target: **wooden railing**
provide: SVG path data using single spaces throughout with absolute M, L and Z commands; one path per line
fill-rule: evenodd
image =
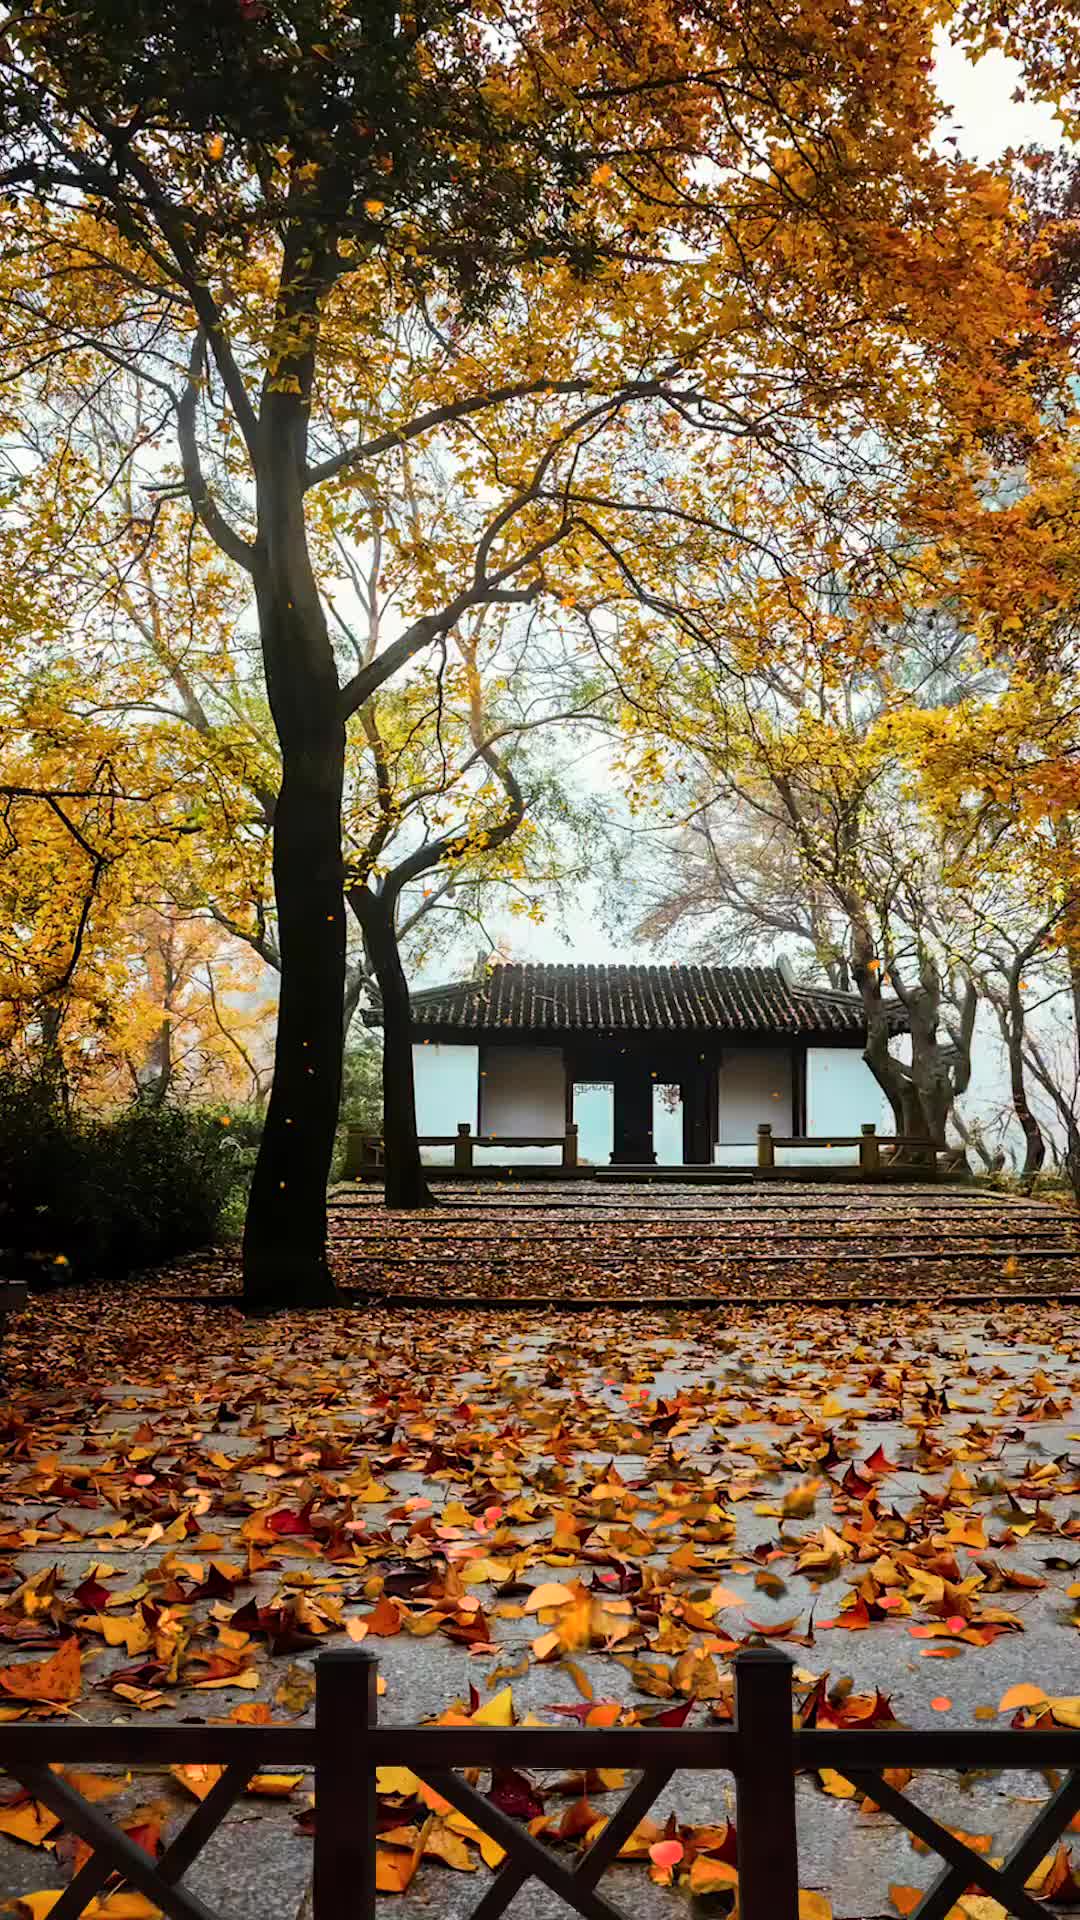
M 924 1136 L 878 1135 L 875 1123 L 862 1124 L 858 1135 L 833 1134 L 826 1136 L 779 1136 L 774 1134 L 771 1123 L 760 1123 L 757 1129 L 757 1163 L 760 1169 L 775 1167 L 775 1148 L 820 1149 L 856 1146 L 859 1150 L 859 1165 L 862 1172 L 871 1173 L 879 1171 L 883 1164 L 881 1148 L 890 1149 L 889 1158 L 894 1159 L 899 1152 L 918 1152 L 922 1158 L 916 1163 L 926 1170 L 936 1169 L 937 1151 L 935 1144 Z
M 568 1123 L 564 1132 L 557 1135 L 509 1135 L 490 1133 L 474 1133 L 470 1122 L 459 1123 L 454 1135 L 419 1135 L 420 1147 L 440 1146 L 453 1148 L 453 1165 L 456 1171 L 471 1171 L 475 1165 L 474 1156 L 477 1148 L 557 1147 L 561 1149 L 561 1166 L 571 1168 L 578 1166 L 578 1130 L 575 1123 Z M 378 1166 L 384 1163 L 383 1141 L 381 1137 L 361 1130 L 349 1128 L 343 1178 L 352 1178 L 365 1166 Z
M 377 1718 L 377 1659 L 363 1647 L 330 1651 L 317 1658 L 314 1724 L 258 1727 L 210 1725 L 0 1725 L 0 1766 L 93 1850 L 50 1912 L 50 1920 L 76 1920 L 115 1876 L 144 1894 L 172 1920 L 225 1920 L 181 1884 L 184 1875 L 256 1772 L 313 1768 L 316 1806 L 312 1898 L 313 1920 L 374 1920 L 376 1896 L 377 1766 L 405 1766 L 503 1848 L 505 1857 L 471 1919 L 497 1920 L 530 1877 L 542 1882 L 587 1920 L 623 1920 L 619 1909 L 596 1889 L 601 1877 L 677 1770 L 728 1772 L 735 1777 L 739 1920 L 798 1920 L 797 1772 L 831 1768 L 942 1858 L 943 1869 L 915 1909 L 913 1920 L 941 1920 L 972 1883 L 1021 1920 L 1046 1920 L 1046 1908 L 1025 1889 L 1026 1881 L 1080 1808 L 1080 1732 L 1007 1729 L 819 1731 L 794 1725 L 790 1659 L 779 1650 L 764 1647 L 745 1650 L 735 1657 L 735 1716 L 732 1726 L 649 1728 L 379 1726 Z M 885 1770 L 903 1768 L 943 1771 L 1070 1769 L 1001 1866 L 978 1854 L 886 1780 Z M 460 1773 L 495 1769 L 580 1770 L 609 1766 L 636 1770 L 641 1776 L 572 1869 Z M 223 1765 L 224 1773 L 159 1859 L 154 1860 L 54 1768 L 101 1764 L 162 1770 L 184 1763 Z

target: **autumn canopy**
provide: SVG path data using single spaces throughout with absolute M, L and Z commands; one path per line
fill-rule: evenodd
M 807 917 L 815 961 L 864 993 L 870 1062 L 905 1129 L 942 1137 L 964 1081 L 955 1058 L 977 1001 L 999 1008 L 1019 1103 L 1025 1071 L 1021 972 L 1044 964 L 1080 981 L 1076 904 L 1075 525 L 1071 403 L 1073 233 L 1069 181 L 1042 165 L 976 167 L 943 136 L 933 69 L 936 5 L 708 4 L 385 6 L 378 0 L 51 0 L 10 14 L 0 46 L 0 426 L 4 447 L 0 640 L 0 782 L 3 804 L 0 1042 L 70 1083 L 77 1059 L 142 1060 L 167 1090 L 184 1024 L 225 1081 L 252 1063 L 243 997 L 269 969 L 278 983 L 276 1042 L 244 1237 L 245 1288 L 253 1305 L 327 1303 L 326 1201 L 348 1025 L 363 992 L 377 990 L 383 1015 L 388 1199 L 425 1204 L 410 1067 L 407 956 L 448 904 L 475 919 L 500 886 L 531 907 L 578 876 L 591 825 L 536 743 L 583 724 L 601 730 L 632 806 L 663 800 L 692 866 L 694 822 L 720 822 Z M 1005 36 L 1039 88 L 1064 98 L 1074 82 L 1071 35 L 1055 50 L 1023 12 L 1008 30 L 974 6 L 951 23 L 976 48 Z M 909 1009 L 914 1053 L 901 1069 L 878 1015 L 886 975 Z M 986 919 L 1006 874 L 1025 933 L 1008 954 Z M 670 930 L 684 913 L 671 888 L 652 907 Z M 720 864 L 709 868 L 713 905 L 731 907 Z

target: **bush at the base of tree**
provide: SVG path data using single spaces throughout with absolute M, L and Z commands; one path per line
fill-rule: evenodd
M 136 1105 L 109 1118 L 67 1112 L 47 1088 L 17 1076 L 0 1076 L 0 1272 L 51 1281 L 79 1280 L 93 1276 L 118 1276 L 216 1242 L 237 1229 L 254 1154 L 242 1116 L 215 1111 Z

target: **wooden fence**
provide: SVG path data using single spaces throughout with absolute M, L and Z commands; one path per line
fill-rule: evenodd
M 458 1172 L 473 1171 L 475 1150 L 481 1148 L 557 1147 L 561 1149 L 561 1166 L 575 1169 L 578 1165 L 578 1129 L 575 1123 L 568 1123 L 564 1132 L 557 1135 L 511 1135 L 474 1133 L 469 1122 L 459 1123 L 455 1135 L 418 1135 L 420 1147 L 453 1147 L 453 1168 Z M 342 1177 L 348 1179 L 356 1177 L 363 1167 L 382 1166 L 385 1158 L 383 1138 L 358 1128 L 349 1127 Z
M 801 1770 L 834 1769 L 941 1857 L 943 1868 L 915 1910 L 916 1920 L 941 1920 L 971 1884 L 1024 1920 L 1046 1920 L 1047 1910 L 1024 1885 L 1080 1807 L 1080 1732 L 1002 1729 L 818 1731 L 793 1726 L 790 1660 L 779 1650 L 761 1647 L 735 1657 L 735 1724 L 708 1728 L 395 1727 L 377 1725 L 376 1656 L 357 1648 L 329 1651 L 316 1660 L 315 1724 L 265 1727 L 37 1724 L 0 1726 L 0 1766 L 94 1850 L 50 1912 L 50 1920 L 75 1920 L 116 1874 L 175 1920 L 226 1920 L 183 1886 L 183 1877 L 255 1772 L 313 1768 L 316 1805 L 313 1880 L 313 1920 L 371 1920 L 375 1912 L 376 1766 L 406 1766 L 504 1848 L 505 1858 L 470 1920 L 496 1920 L 529 1878 L 540 1880 L 586 1920 L 623 1920 L 620 1910 L 597 1889 L 601 1876 L 675 1773 L 683 1770 L 728 1772 L 735 1779 L 740 1920 L 797 1920 L 798 1882 L 795 1776 Z M 883 1778 L 886 1768 L 1021 1770 L 1070 1769 L 1000 1868 L 975 1852 Z M 636 1770 L 640 1776 L 592 1845 L 572 1868 L 460 1775 L 466 1770 L 608 1767 Z M 222 1765 L 226 1771 L 156 1862 L 51 1767 L 101 1764 L 158 1769 L 189 1763 Z
M 761 1170 L 775 1167 L 775 1148 L 826 1149 L 856 1146 L 859 1150 L 859 1169 L 864 1174 L 878 1173 L 884 1165 L 892 1164 L 902 1155 L 911 1165 L 904 1169 L 932 1178 L 936 1175 L 938 1148 L 924 1136 L 878 1135 L 875 1123 L 862 1124 L 859 1135 L 801 1136 L 779 1136 L 774 1134 L 771 1123 L 759 1123 L 757 1130 L 757 1165 Z M 887 1151 L 884 1161 L 882 1155 L 883 1147 Z

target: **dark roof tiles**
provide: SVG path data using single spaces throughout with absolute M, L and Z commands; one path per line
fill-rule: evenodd
M 469 1031 L 513 1030 L 518 1032 L 623 1031 L 715 1031 L 780 1034 L 835 1032 L 856 1035 L 864 1029 L 863 1011 L 858 996 L 791 985 L 779 967 L 675 965 L 525 965 L 495 965 L 485 977 L 414 992 L 411 998 L 414 1026 Z M 366 1017 L 374 1024 L 378 1011 Z

